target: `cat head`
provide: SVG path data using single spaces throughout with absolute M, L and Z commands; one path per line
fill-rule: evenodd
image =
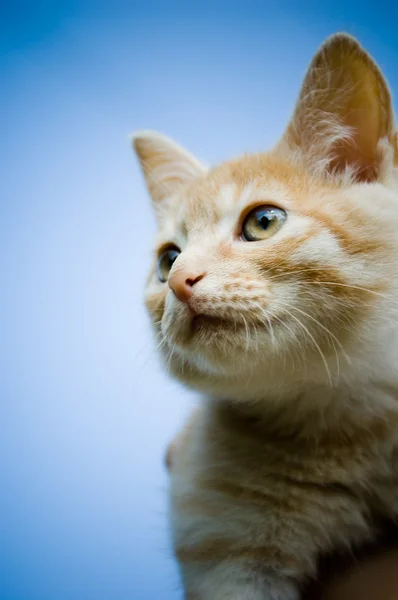
M 134 144 L 157 215 L 158 230 L 153 263 L 146 288 L 146 304 L 158 336 L 159 348 L 171 372 L 183 382 L 218 396 L 256 398 L 271 386 L 278 390 L 304 379 L 333 385 L 349 363 L 365 360 L 370 338 L 387 352 L 385 324 L 394 309 L 392 282 L 396 279 L 397 261 L 398 188 L 397 181 L 398 145 L 389 90 L 380 70 L 354 38 L 340 33 L 327 40 L 314 57 L 305 78 L 294 113 L 281 141 L 269 153 L 248 155 L 210 169 L 172 140 L 153 132 L 141 132 L 134 136 Z

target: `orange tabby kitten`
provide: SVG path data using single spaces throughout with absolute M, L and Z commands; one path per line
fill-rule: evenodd
M 398 139 L 388 87 L 378 67 L 354 39 L 341 33 L 325 41 L 309 67 L 292 120 L 278 145 L 268 153 L 249 155 L 210 169 L 169 139 L 152 132 L 138 133 L 133 140 L 160 223 L 153 266 L 145 299 L 160 341 L 160 349 L 172 374 L 187 385 L 204 392 L 205 399 L 175 443 L 178 452 L 171 451 L 171 505 L 173 538 L 187 600 L 297 600 L 302 583 L 315 576 L 319 554 L 369 540 L 376 534 L 378 519 L 398 517 Z

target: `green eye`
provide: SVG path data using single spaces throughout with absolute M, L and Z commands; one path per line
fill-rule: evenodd
M 276 207 L 267 205 L 265 206 L 260 206 L 251 211 L 246 217 L 243 223 L 242 230 L 242 238 L 246 241 L 257 241 L 264 240 L 276 233 L 281 228 L 287 217 L 286 211 Z
M 174 262 L 177 258 L 180 253 L 180 251 L 177 247 L 173 246 L 163 250 L 158 259 L 157 269 L 157 273 L 158 277 L 161 282 L 166 282 L 170 271 Z

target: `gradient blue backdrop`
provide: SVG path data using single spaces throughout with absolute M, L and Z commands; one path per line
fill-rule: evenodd
M 164 447 L 183 420 L 192 403 L 191 397 L 163 374 L 152 354 L 149 327 L 142 303 L 142 294 L 155 224 L 145 189 L 127 138 L 131 130 L 154 127 L 175 137 L 210 163 L 246 151 L 264 149 L 277 139 L 291 112 L 304 69 L 319 43 L 331 32 L 344 29 L 358 36 L 380 63 L 394 88 L 398 91 L 398 8 L 391 3 L 346 2 L 320 3 L 240 2 L 62 2 L 1 2 L 1 205 L 0 242 L 2 318 L 0 460 L 0 600 L 175 600 L 182 597 L 168 542 L 166 511 L 167 480 L 162 465 Z

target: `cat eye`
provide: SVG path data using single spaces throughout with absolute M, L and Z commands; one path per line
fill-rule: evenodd
M 268 205 L 263 206 L 259 206 L 252 210 L 246 217 L 242 226 L 242 238 L 247 242 L 264 240 L 273 235 L 281 228 L 287 217 L 286 212 L 282 209 Z
M 159 256 L 157 266 L 157 273 L 158 277 L 161 282 L 166 282 L 170 271 L 174 262 L 177 258 L 181 251 L 175 246 L 171 246 L 163 250 Z

